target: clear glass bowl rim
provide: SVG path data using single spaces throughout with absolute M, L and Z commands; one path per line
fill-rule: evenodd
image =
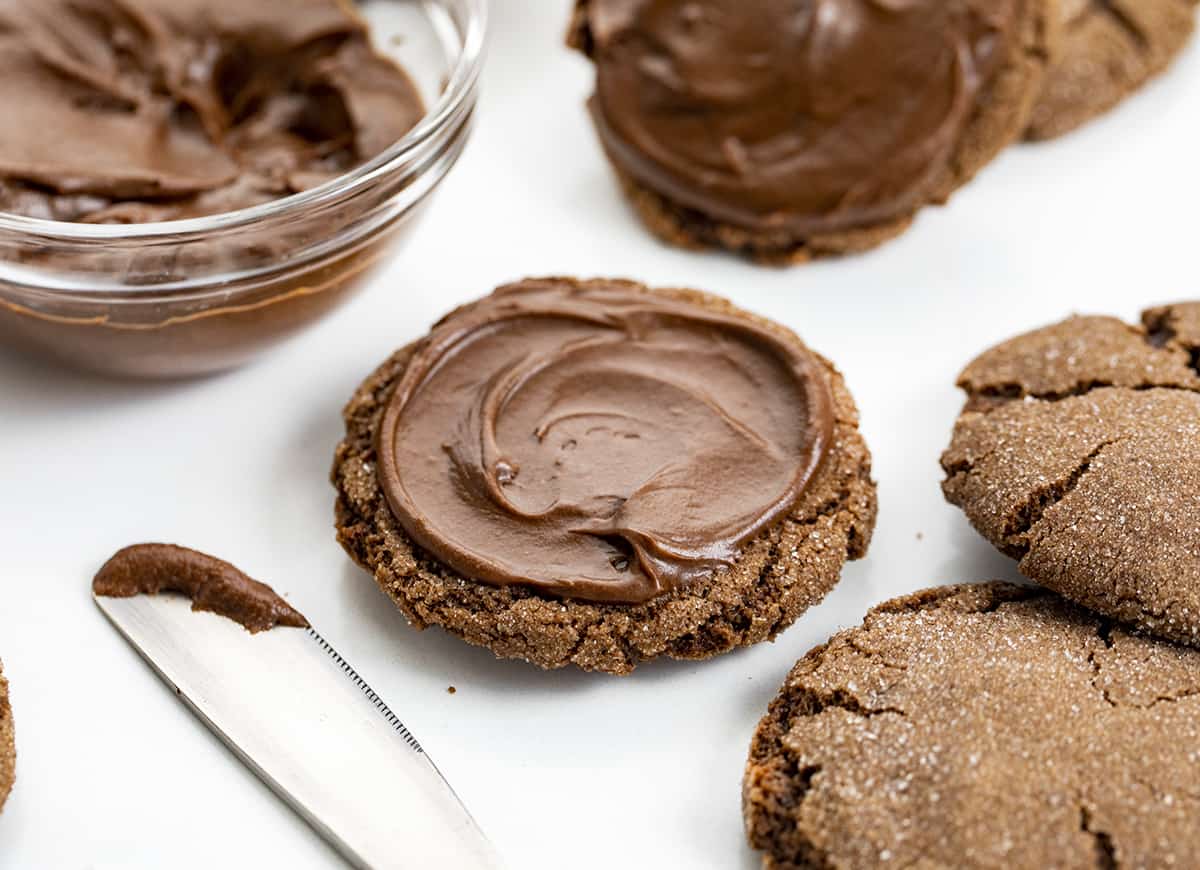
M 432 108 L 413 129 L 376 157 L 347 173 L 311 189 L 270 202 L 221 214 L 180 220 L 126 224 L 89 224 L 40 219 L 0 212 L 0 233 L 27 237 L 31 240 L 76 244 L 112 242 L 152 242 L 169 236 L 179 240 L 226 232 L 312 210 L 360 191 L 438 143 L 449 125 L 460 115 L 463 104 L 473 98 L 482 67 L 486 45 L 488 0 L 460 0 L 466 12 L 461 35 L 461 46 L 446 85 Z

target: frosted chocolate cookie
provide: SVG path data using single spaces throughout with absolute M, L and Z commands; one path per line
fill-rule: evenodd
M 1106 317 L 1079 317 L 1012 339 L 986 352 L 967 367 L 958 381 L 969 397 L 942 462 L 947 477 L 942 487 L 948 500 L 963 509 L 973 526 L 999 549 L 1020 560 L 1020 571 L 1030 578 L 1095 611 L 1170 639 L 1200 646 L 1200 303 L 1187 303 L 1146 311 L 1139 327 Z
M 1126 632 L 1044 590 L 1000 583 L 931 590 L 884 604 L 869 612 L 862 626 L 841 633 L 797 663 L 754 736 L 744 783 L 744 812 L 748 837 L 768 868 L 1095 868 L 1188 866 L 1200 849 L 1200 788 L 1200 651 Z
M 783 2 L 756 0 L 578 0 L 567 41 L 594 61 L 597 85 L 589 106 L 600 140 L 628 197 L 648 227 L 663 240 L 686 247 L 722 247 L 774 263 L 866 250 L 902 232 L 924 205 L 943 202 L 1025 129 L 1054 37 L 1057 9 L 1050 0 L 922 0 L 897 5 L 851 0 Z
M 12 712 L 8 692 L 8 683 L 4 676 L 2 665 L 0 663 L 0 809 L 1 811 L 14 784 L 15 776 L 15 748 Z
M 1059 51 L 1049 67 L 1026 134 L 1029 139 L 1044 140 L 1065 134 L 1115 106 L 1149 80 L 1165 70 L 1185 46 L 1194 31 L 1197 0 L 1060 0 L 1060 12 L 1064 29 Z
M 514 283 L 447 316 L 426 338 L 397 352 L 364 382 L 345 409 L 346 437 L 337 449 L 333 471 L 338 539 L 418 628 L 436 624 L 476 645 L 548 668 L 571 665 L 622 674 L 659 655 L 698 660 L 774 637 L 833 588 L 845 561 L 865 554 L 877 507 L 868 451 L 857 429 L 857 411 L 839 373 L 789 331 L 713 296 L 689 290 L 651 290 L 633 282 L 552 278 Z

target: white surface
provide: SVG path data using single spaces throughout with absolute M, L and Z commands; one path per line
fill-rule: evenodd
M 496 0 L 493 50 L 476 137 L 397 264 L 369 292 L 300 339 L 246 370 L 202 382 L 151 386 L 98 381 L 0 353 L 0 656 L 11 679 L 19 748 L 18 786 L 0 820 L 0 868 L 338 867 L 337 859 L 185 710 L 95 610 L 87 593 L 90 576 L 116 548 L 140 540 L 176 541 L 224 556 L 287 594 L 416 733 L 516 870 L 627 867 L 748 868 L 756 866 L 739 830 L 739 777 L 751 731 L 793 661 L 876 602 L 932 584 L 1015 576 L 1012 565 L 979 539 L 940 495 L 938 461 L 960 402 L 953 377 L 976 352 L 1000 339 L 1082 309 L 1133 317 L 1147 304 L 1200 295 L 1196 286 L 1200 52 L 1196 47 L 1162 80 L 1104 120 L 1056 144 L 1012 149 L 944 209 L 927 211 L 907 236 L 867 257 L 781 271 L 661 248 L 634 222 L 615 190 L 581 106 L 591 79 L 586 63 L 560 46 L 570 0 Z M 506 280 L 545 273 L 612 275 L 710 289 L 789 325 L 841 366 L 858 401 L 875 460 L 882 507 L 869 559 L 850 566 L 835 593 L 775 642 L 704 663 L 653 663 L 626 680 L 567 671 L 548 673 L 492 656 L 433 630 L 417 634 L 333 540 L 328 466 L 341 430 L 339 408 L 372 367 L 450 308 Z

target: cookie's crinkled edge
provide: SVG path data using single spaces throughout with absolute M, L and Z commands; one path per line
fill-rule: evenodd
M 15 781 L 15 763 L 16 759 L 14 729 L 12 709 L 9 694 L 9 686 L 0 663 L 0 811 L 2 811 Z

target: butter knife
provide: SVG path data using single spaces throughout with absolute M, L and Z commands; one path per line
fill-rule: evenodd
M 490 843 L 418 742 L 385 703 L 315 629 L 280 626 L 254 634 L 224 616 L 191 610 L 191 601 L 180 595 L 140 595 L 124 598 L 95 595 L 96 605 L 178 696 L 256 774 L 355 867 L 371 870 L 495 869 L 502 866 Z

